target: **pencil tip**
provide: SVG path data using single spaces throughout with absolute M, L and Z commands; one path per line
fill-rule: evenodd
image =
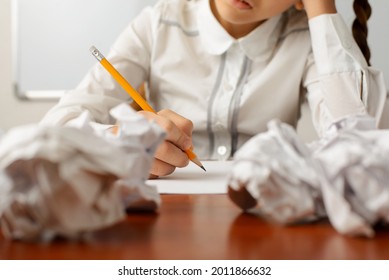
M 200 166 L 205 172 L 206 170 L 203 166 Z

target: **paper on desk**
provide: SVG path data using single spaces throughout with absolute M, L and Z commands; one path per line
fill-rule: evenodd
M 380 222 L 389 223 L 389 191 L 388 187 L 389 177 L 389 130 L 375 130 L 373 118 L 365 116 L 356 116 L 351 118 L 346 118 L 332 125 L 325 137 L 308 146 L 301 142 L 292 128 L 285 124 L 275 121 L 269 123 L 268 132 L 257 136 L 247 143 L 235 156 L 236 162 L 233 167 L 228 185 L 236 193 L 244 188 L 256 201 L 256 205 L 252 207 L 250 211 L 257 211 L 276 221 L 283 223 L 290 223 L 318 219 L 327 215 L 331 223 L 340 233 L 353 235 L 374 236 L 373 226 Z
M 156 209 L 161 201 L 155 188 L 145 183 L 152 162 L 155 149 L 165 135 L 158 126 L 141 118 L 126 105 L 122 105 L 113 109 L 112 114 L 118 121 L 121 129 L 117 136 L 105 131 L 99 131 L 97 135 L 89 125 L 89 119 L 86 113 L 71 124 L 75 127 L 40 127 L 36 125 L 25 126 L 12 129 L 0 140 L 0 217 L 2 229 L 6 237 L 25 240 L 29 239 L 50 238 L 56 235 L 73 237 L 85 232 L 102 228 L 113 224 L 124 218 L 126 208 Z
M 177 168 L 175 172 L 168 176 L 162 178 L 146 181 L 150 185 L 155 185 L 157 188 L 159 193 L 170 194 L 219 194 L 226 193 L 227 189 L 227 178 L 232 166 L 232 161 L 202 161 L 203 166 L 208 170 L 205 172 L 196 165 L 191 163 L 187 167 L 181 168 Z
M 323 215 L 323 206 L 318 202 L 320 197 L 319 180 L 316 171 L 310 159 L 310 150 L 298 140 L 293 130 L 290 126 L 273 121 L 268 124 L 268 131 L 258 135 L 250 140 L 238 150 L 234 157 L 235 160 L 229 180 L 228 186 L 232 189 L 238 192 L 241 188 L 245 188 L 257 202 L 255 210 L 259 210 L 265 215 L 271 219 L 281 223 L 292 223 L 296 221 L 308 221 Z M 244 205 L 240 205 L 244 209 Z
M 341 233 L 368 236 L 374 236 L 373 226 L 380 222 L 389 223 L 389 191 L 388 187 L 389 177 L 389 130 L 375 130 L 375 119 L 368 117 L 355 117 L 342 120 L 334 124 L 323 139 L 314 145 L 313 156 L 320 164 L 322 174 L 321 187 L 324 201 L 329 219 L 335 228 Z

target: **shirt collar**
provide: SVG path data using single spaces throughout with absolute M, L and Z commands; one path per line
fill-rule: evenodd
M 200 2 L 200 7 L 197 17 L 200 37 L 208 52 L 215 55 L 219 55 L 227 51 L 234 43 L 238 44 L 247 57 L 253 60 L 261 56 L 266 56 L 266 54 L 271 54 L 279 36 L 280 31 L 279 24 L 281 15 L 276 16 L 269 19 L 244 37 L 237 39 L 233 38 L 220 24 L 212 13 L 209 0 L 205 0 Z

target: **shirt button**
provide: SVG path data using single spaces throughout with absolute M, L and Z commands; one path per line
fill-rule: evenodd
M 226 154 L 227 150 L 228 149 L 224 146 L 219 146 L 217 149 L 218 154 L 222 156 Z

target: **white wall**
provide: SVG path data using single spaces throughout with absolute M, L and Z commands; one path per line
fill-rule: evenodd
M 10 5 L 12 0 L 0 0 L 0 56 L 1 60 L 0 67 L 0 129 L 6 130 L 14 126 L 39 121 L 43 116 L 45 112 L 55 104 L 55 101 L 24 101 L 20 100 L 15 96 L 12 83 L 11 35 L 11 9 Z M 374 46 L 372 46 L 373 56 L 373 64 L 378 65 L 382 69 L 388 69 L 385 73 L 389 75 L 389 61 L 386 54 L 389 47 L 389 34 L 384 26 L 389 26 L 389 20 L 386 16 L 386 11 L 389 11 L 389 1 L 375 0 L 371 0 L 373 7 L 373 17 L 371 21 L 372 25 L 370 32 L 369 39 Z M 309 115 L 305 108 L 303 112 L 305 117 L 302 121 L 300 127 L 307 128 L 302 130 L 302 137 L 308 141 L 316 137 L 311 128 L 311 124 L 309 120 Z M 336 3 L 340 3 L 339 9 L 343 11 L 348 22 L 352 19 L 351 0 L 343 0 Z M 389 129 L 389 109 L 385 113 L 384 127 Z

